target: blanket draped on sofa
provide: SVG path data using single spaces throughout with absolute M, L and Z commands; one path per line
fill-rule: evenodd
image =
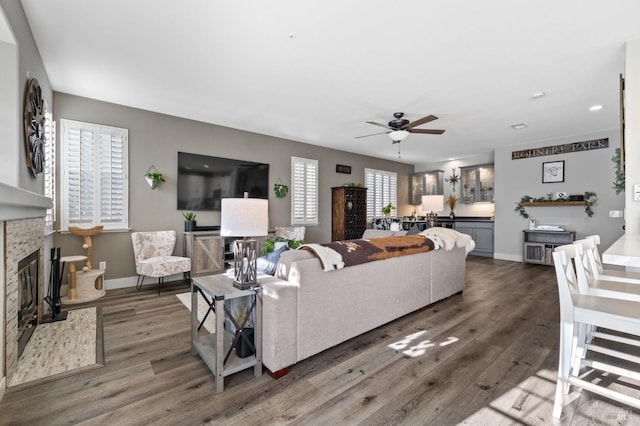
M 335 241 L 330 243 L 301 245 L 300 249 L 309 250 L 320 260 L 324 271 L 330 271 L 373 261 L 434 250 L 434 241 L 422 235 L 411 235 L 409 236 L 397 236 L 384 238 L 362 239 Z

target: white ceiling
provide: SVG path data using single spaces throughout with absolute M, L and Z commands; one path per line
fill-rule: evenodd
M 401 145 L 402 162 L 420 164 L 490 152 L 495 148 L 565 137 L 619 127 L 618 75 L 624 71 L 624 41 L 640 37 L 640 0 L 487 0 L 483 1 L 387 0 L 234 0 L 21 0 L 53 89 L 58 91 L 215 124 L 397 161 L 398 151 L 385 134 L 359 139 L 354 137 L 384 131 L 365 121 L 388 122 L 397 110 L 411 121 L 432 113 L 440 119 L 419 127 L 447 129 L 443 136 L 412 134 Z M 526 122 L 528 128 L 514 131 L 509 125 Z M 588 110 L 594 104 L 605 105 L 599 113 Z M 533 101 L 531 95 L 542 90 L 547 95 Z

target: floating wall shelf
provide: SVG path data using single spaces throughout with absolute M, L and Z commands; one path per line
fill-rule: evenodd
M 586 201 L 544 201 L 540 202 L 523 202 L 519 205 L 526 206 L 544 206 L 548 207 L 557 206 L 582 206 L 586 205 Z

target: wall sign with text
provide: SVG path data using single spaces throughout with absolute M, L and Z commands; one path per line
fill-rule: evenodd
M 599 139 L 586 141 L 538 148 L 516 151 L 512 151 L 512 160 L 529 158 L 552 155 L 586 151 L 597 149 L 608 148 L 609 146 L 609 141 L 607 137 L 603 139 Z

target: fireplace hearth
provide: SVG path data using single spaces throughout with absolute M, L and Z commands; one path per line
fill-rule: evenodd
M 39 267 L 39 251 L 35 251 L 18 262 L 18 279 L 19 285 L 18 290 L 19 298 L 18 321 L 18 358 L 20 357 L 25 347 L 36 328 L 38 323 L 38 298 L 39 278 L 40 274 Z

